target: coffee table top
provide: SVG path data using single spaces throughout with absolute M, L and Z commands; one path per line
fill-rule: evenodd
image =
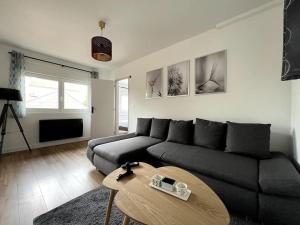
M 133 179 L 121 187 L 115 198 L 115 202 L 118 208 L 126 215 L 138 222 L 149 225 L 183 225 L 181 224 L 192 225 L 198 224 L 203 225 L 229 225 L 230 219 L 227 209 L 217 195 L 203 182 L 198 178 L 186 171 L 176 167 L 168 166 L 153 170 L 152 173 L 154 172 L 183 182 L 187 184 L 192 193 L 188 200 L 189 201 L 184 201 L 152 188 L 149 185 L 151 176 L 142 176 L 137 179 Z
M 119 181 L 116 180 L 119 175 L 120 174 L 125 172 L 126 171 L 121 168 L 119 168 L 115 170 L 105 177 L 105 178 L 101 184 L 113 190 L 115 190 L 117 191 L 129 181 L 130 181 L 134 178 L 138 178 L 142 176 L 146 176 L 149 174 L 150 177 L 155 174 L 155 168 L 152 166 L 146 163 L 140 162 L 138 167 L 133 167 L 132 169 L 134 173 L 133 175 L 126 177 L 125 177 Z

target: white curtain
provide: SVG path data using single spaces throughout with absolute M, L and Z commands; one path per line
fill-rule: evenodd
M 21 53 L 12 50 L 11 57 L 10 69 L 9 86 L 11 88 L 20 90 L 23 100 L 24 101 L 17 102 L 15 101 L 12 103 L 16 113 L 18 117 L 24 117 L 26 114 L 26 108 L 24 100 L 25 100 L 25 80 L 24 76 L 25 66 L 24 55 Z

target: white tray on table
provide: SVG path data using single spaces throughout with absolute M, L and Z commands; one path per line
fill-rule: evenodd
M 187 190 L 187 191 L 186 195 L 181 195 L 179 194 L 175 191 L 169 191 L 157 186 L 153 185 L 151 181 L 149 184 L 150 188 L 151 187 L 166 193 L 173 196 L 185 201 L 187 201 L 191 193 L 191 190 Z

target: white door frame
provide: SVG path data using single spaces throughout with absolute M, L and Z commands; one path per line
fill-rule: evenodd
M 128 77 L 123 77 L 119 79 L 116 79 L 114 84 L 115 92 L 114 90 L 115 96 L 114 111 L 115 115 L 115 119 L 114 124 L 115 124 L 114 128 L 114 133 L 115 135 L 119 134 L 119 128 L 118 117 L 119 119 L 118 110 L 119 103 L 118 99 L 119 93 L 118 94 L 119 89 L 117 87 L 117 83 L 121 80 L 129 79 L 128 80 L 128 133 L 129 131 L 129 123 L 130 117 L 129 115 L 130 111 L 129 107 L 130 103 L 130 80 L 131 76 L 126 76 Z

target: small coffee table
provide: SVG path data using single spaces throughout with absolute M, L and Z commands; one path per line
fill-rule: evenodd
M 152 170 L 152 174 L 160 174 L 174 179 L 186 183 L 192 192 L 187 202 L 152 188 L 149 185 L 151 176 L 142 176 L 137 179 L 133 179 L 121 187 L 115 198 L 115 203 L 120 210 L 125 214 L 123 222 L 123 225 L 127 225 L 130 219 L 132 219 L 143 224 L 152 225 L 193 225 L 197 224 L 204 225 L 228 225 L 230 221 L 229 213 L 223 203 L 215 193 L 203 182 L 198 178 L 186 171 L 176 167 L 170 166 Z
M 108 225 L 109 223 L 112 205 L 115 196 L 118 191 L 126 184 L 130 181 L 134 179 L 139 179 L 142 177 L 152 177 L 155 173 L 155 168 L 152 166 L 146 163 L 140 162 L 138 167 L 133 167 L 132 169 L 134 173 L 134 174 L 128 177 L 124 177 L 122 180 L 118 181 L 116 180 L 119 174 L 123 173 L 126 171 L 121 168 L 119 168 L 115 170 L 105 177 L 105 178 L 101 184 L 110 189 L 110 194 L 106 212 L 105 225 Z

